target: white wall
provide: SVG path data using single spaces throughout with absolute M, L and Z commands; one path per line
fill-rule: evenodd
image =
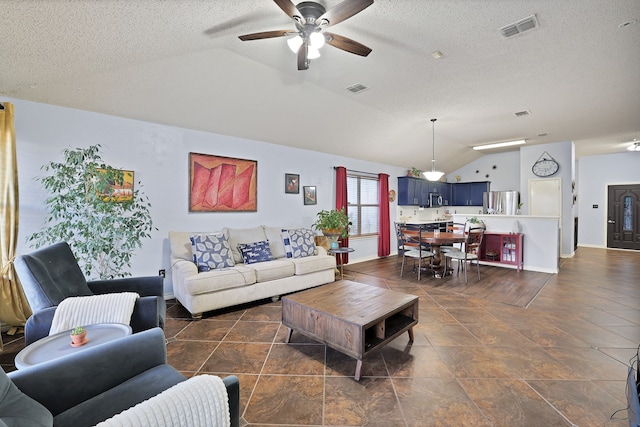
M 574 175 L 575 165 L 574 143 L 570 141 L 539 145 L 525 146 L 520 148 L 520 160 L 521 168 L 520 175 L 521 201 L 523 204 L 524 213 L 529 212 L 528 193 L 528 184 L 530 179 L 542 179 L 533 174 L 531 167 L 546 152 L 557 161 L 560 167 L 557 173 L 549 178 L 561 178 L 562 207 L 561 230 L 561 249 L 560 253 L 562 257 L 572 256 L 574 252 L 574 211 L 572 198 L 572 190 L 571 186 Z
M 561 178 L 562 184 L 562 225 L 561 256 L 569 256 L 573 255 L 574 231 L 573 223 L 578 207 L 573 207 L 571 183 L 575 180 L 575 147 L 572 141 L 520 147 L 517 151 L 492 154 L 487 154 L 462 168 L 447 175 L 448 181 L 453 182 L 455 175 L 460 175 L 462 182 L 486 180 L 491 181 L 490 190 L 495 191 L 518 190 L 520 194 L 520 199 L 523 204 L 522 213 L 526 215 L 529 211 L 528 200 L 528 183 L 530 179 L 541 179 L 533 174 L 531 167 L 546 150 L 560 165 L 559 172 L 551 178 Z M 495 164 L 496 169 L 492 169 Z
M 607 194 L 609 185 L 640 184 L 640 152 L 626 152 L 622 153 L 596 156 L 581 157 L 578 163 L 577 173 L 578 193 L 577 204 L 580 213 L 578 235 L 579 245 L 599 247 L 606 247 L 607 239 L 606 231 L 607 211 Z M 593 205 L 599 205 L 595 209 Z
M 571 142 L 562 142 L 540 145 L 536 145 L 504 153 L 488 154 L 447 175 L 448 182 L 454 182 L 455 175 L 460 175 L 463 182 L 481 180 L 488 172 L 492 191 L 498 191 L 518 189 L 521 194 L 521 201 L 525 203 L 528 197 L 528 180 L 536 177 L 531 171 L 531 167 L 544 151 L 548 151 L 560 164 L 559 173 L 553 177 L 561 176 L 563 184 L 563 228 L 568 226 L 571 235 L 565 239 L 563 255 L 573 253 L 573 218 L 578 216 L 578 245 L 585 246 L 606 247 L 607 193 L 607 185 L 632 184 L 640 184 L 640 152 L 631 152 L 575 158 L 575 145 Z M 572 180 L 576 183 L 575 193 L 578 201 L 573 206 Z M 528 213 L 528 207 L 526 203 L 523 207 L 523 214 Z M 462 212 L 459 208 L 457 212 L 473 214 L 475 212 Z M 493 165 L 498 166 L 494 171 Z
M 455 182 L 455 176 L 459 175 L 462 182 L 485 181 L 490 181 L 490 191 L 519 191 L 520 174 L 520 156 L 519 151 L 513 151 L 511 152 L 499 153 L 486 155 L 447 175 L 447 182 Z
M 335 198 L 334 166 L 344 166 L 349 169 L 374 173 L 386 173 L 390 175 L 389 188 L 397 191 L 397 176 L 406 174 L 406 169 L 250 140 L 156 124 L 15 99 L 7 99 L 15 105 L 15 120 L 20 202 L 20 214 L 18 254 L 32 251 L 25 238 L 42 227 L 45 212 L 44 201 L 47 195 L 34 177 L 42 176 L 41 166 L 52 160 L 61 160 L 62 149 L 101 144 L 103 160 L 112 166 L 135 171 L 135 182 L 141 181 L 152 205 L 152 218 L 157 229 L 133 259 L 131 274 L 136 275 L 156 275 L 161 268 L 166 270 L 165 293 L 172 294 L 167 235 L 169 230 L 198 231 L 212 231 L 225 227 L 249 227 L 262 224 L 274 226 L 310 227 L 318 210 L 334 208 Z M 189 183 L 188 152 L 193 152 L 258 160 L 258 211 L 237 213 L 188 213 L 188 191 Z M 303 205 L 302 194 L 284 194 L 284 176 L 285 172 L 300 174 L 300 186 L 317 185 L 317 205 Z M 351 262 L 377 257 L 377 239 L 352 239 L 350 245 L 357 250 L 350 256 Z M 395 221 L 396 201 L 390 204 L 391 222 Z M 393 228 L 389 236 L 395 241 Z

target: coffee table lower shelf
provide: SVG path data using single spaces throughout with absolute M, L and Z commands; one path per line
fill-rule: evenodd
M 358 382 L 361 374 L 362 360 L 372 352 L 382 347 L 405 332 L 408 332 L 410 344 L 414 339 L 413 328 L 418 322 L 418 300 L 417 296 L 349 281 L 339 281 L 282 298 L 282 312 L 283 324 L 289 328 L 286 340 L 288 344 L 294 330 L 320 342 L 357 360 L 354 377 Z

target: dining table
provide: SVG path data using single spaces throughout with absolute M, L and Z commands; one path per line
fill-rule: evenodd
M 410 230 L 406 230 L 405 234 L 421 238 L 421 242 L 430 244 L 434 255 L 432 263 L 434 274 L 438 277 L 444 278 L 448 272 L 446 266 L 441 264 L 442 261 L 440 247 L 444 245 L 450 245 L 454 243 L 461 243 L 465 242 L 465 233 L 430 231 Z

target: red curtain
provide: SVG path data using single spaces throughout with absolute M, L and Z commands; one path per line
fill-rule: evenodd
M 335 168 L 336 174 L 336 209 L 339 210 L 342 208 L 344 208 L 348 215 L 347 180 L 347 171 L 345 167 L 340 166 Z M 343 265 L 348 263 L 348 254 L 347 253 L 343 254 L 337 254 L 338 263 Z M 348 238 L 344 238 L 346 239 L 341 239 L 342 244 L 340 245 L 343 247 L 348 247 Z
M 378 257 L 384 257 L 390 255 L 390 230 L 389 207 L 389 200 L 388 192 L 389 194 L 388 182 L 389 174 L 380 173 L 378 176 L 379 182 L 379 221 L 378 244 Z

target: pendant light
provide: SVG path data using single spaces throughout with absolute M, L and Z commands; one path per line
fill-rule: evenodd
M 432 181 L 439 181 L 444 174 L 443 172 L 436 171 L 435 166 L 436 161 L 435 158 L 435 121 L 438 119 L 431 119 L 432 125 L 432 168 L 430 172 L 423 172 L 423 173 L 427 180 Z

